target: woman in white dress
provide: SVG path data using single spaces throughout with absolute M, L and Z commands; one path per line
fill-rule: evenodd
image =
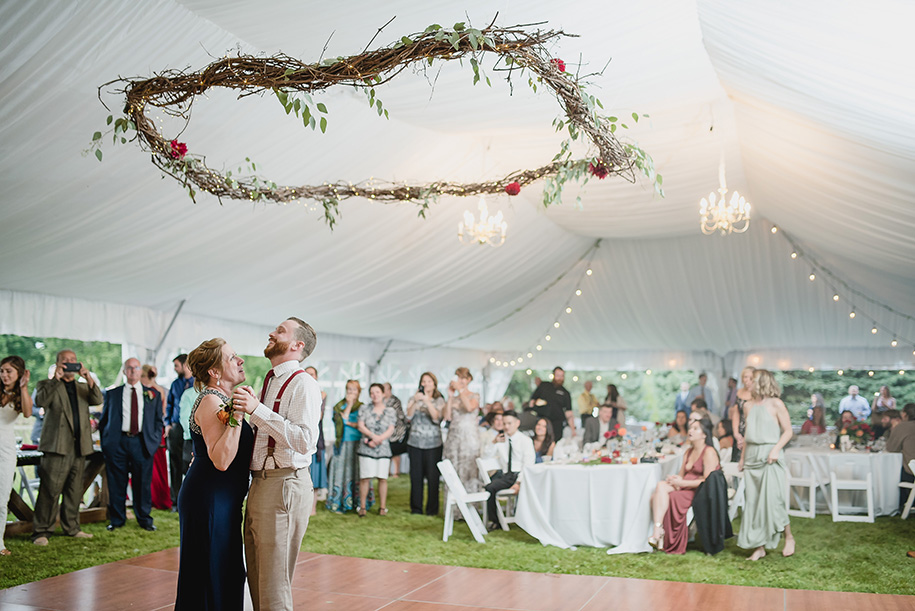
M 468 367 L 460 367 L 455 372 L 456 376 L 449 384 L 448 400 L 444 408 L 444 418 L 450 422 L 443 450 L 444 457 L 452 462 L 467 492 L 476 492 L 482 489 L 482 483 L 479 476 L 476 460 L 480 455 L 480 447 L 478 427 L 479 395 L 469 391 L 468 385 L 473 379 Z
M 8 504 L 16 465 L 17 451 L 14 424 L 20 413 L 26 418 L 32 417 L 32 402 L 28 389 L 29 373 L 22 358 L 17 356 L 9 356 L 0 361 L 0 421 L 0 506 L 6 508 Z M 11 552 L 5 546 L 3 539 L 4 530 L 0 529 L 0 556 L 10 556 Z

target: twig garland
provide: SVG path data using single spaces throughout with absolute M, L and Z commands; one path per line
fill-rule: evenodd
M 113 120 L 114 141 L 126 142 L 129 131 L 142 150 L 151 153 L 152 164 L 180 182 L 195 202 L 195 187 L 221 199 L 285 202 L 306 199 L 322 202 L 327 223 L 333 228 L 341 199 L 358 197 L 385 202 L 410 201 L 418 204 L 420 217 L 440 195 L 467 196 L 507 192 L 514 195 L 523 187 L 545 177 L 544 206 L 561 201 L 562 185 L 568 180 L 588 180 L 588 171 L 601 179 L 613 173 L 634 182 L 636 168 L 648 176 L 662 196 L 661 178 L 654 170 L 651 157 L 636 145 L 620 143 L 615 136 L 618 118 L 599 115 L 600 101 L 586 92 L 586 81 L 568 73 L 563 60 L 550 57 L 544 45 L 566 35 L 560 31 L 527 31 L 524 27 L 472 29 L 459 22 L 452 31 L 434 25 L 389 46 L 352 56 L 328 59 L 316 64 L 307 64 L 281 53 L 270 57 L 237 56 L 219 59 L 198 72 L 169 70 L 148 78 L 120 78 L 100 86 L 99 90 L 118 82 L 126 85 L 116 92 L 125 95 L 124 118 L 107 117 L 110 126 Z M 313 128 L 327 129 L 326 106 L 312 102 L 311 94 L 339 84 L 365 91 L 370 105 L 381 115 L 389 113 L 375 96 L 375 88 L 388 82 L 412 65 L 469 58 L 475 84 L 482 79 L 479 58 L 485 53 L 497 54 L 496 69 L 506 71 L 509 82 L 529 71 L 528 83 L 536 92 L 538 83 L 544 85 L 556 96 L 564 115 L 552 122 L 557 131 L 565 129 L 570 135 L 552 162 L 537 169 L 520 170 L 494 181 L 473 183 L 437 182 L 421 185 L 394 183 L 352 183 L 340 181 L 318 185 L 280 186 L 255 176 L 241 177 L 209 168 L 201 154 L 188 154 L 186 144 L 165 137 L 146 113 L 149 107 L 161 109 L 168 114 L 189 121 L 194 98 L 215 87 L 239 90 L 239 97 L 273 92 L 285 109 Z M 592 158 L 572 160 L 570 143 L 583 135 L 596 150 Z M 90 148 L 101 161 L 101 132 L 95 132 Z

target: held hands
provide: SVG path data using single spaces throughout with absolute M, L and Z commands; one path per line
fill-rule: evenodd
M 259 403 L 259 400 L 255 397 L 253 388 L 249 386 L 240 386 L 235 389 L 232 397 L 233 405 L 235 409 L 251 415 Z

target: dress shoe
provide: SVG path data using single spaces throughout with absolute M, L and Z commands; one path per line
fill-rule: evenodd
M 907 556 L 911 558 L 915 558 L 915 551 L 908 551 L 907 554 Z
M 177 504 L 173 504 L 170 510 L 171 513 L 177 513 L 178 511 L 178 509 Z
M 81 538 L 88 539 L 93 538 L 93 535 L 89 533 L 82 531 L 78 531 L 76 534 L 72 535 L 75 538 Z
M 106 527 L 108 531 L 113 531 L 117 529 L 122 527 L 123 526 L 118 526 L 111 524 L 110 524 Z
M 148 525 L 140 527 L 147 531 L 152 532 L 153 532 L 157 531 L 157 527 L 153 524 Z
M 492 532 L 501 528 L 499 524 L 494 522 L 490 522 L 487 526 L 487 532 Z
M 35 545 L 40 546 L 46 546 L 50 543 L 47 537 L 42 536 L 37 538 L 33 541 L 34 546 Z

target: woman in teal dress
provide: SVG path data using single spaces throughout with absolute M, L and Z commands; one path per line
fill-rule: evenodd
M 328 462 L 328 494 L 326 502 L 326 508 L 337 513 L 353 512 L 357 507 L 359 473 L 357 457 L 355 451 L 363 436 L 358 429 L 358 412 L 362 404 L 359 400 L 361 386 L 357 380 L 347 380 L 345 398 L 336 404 L 333 409 L 333 418 L 335 426 L 335 439 L 333 453 Z M 371 492 L 366 506 L 370 508 L 374 498 Z
M 790 529 L 786 503 L 787 479 L 783 449 L 793 435 L 788 412 L 780 397 L 780 389 L 771 372 L 757 369 L 754 373 L 750 400 L 745 403 L 746 427 L 744 451 L 740 460 L 740 468 L 744 471 L 745 493 L 745 507 L 738 536 L 738 547 L 754 550 L 749 560 L 755 561 L 766 555 L 766 549 L 776 549 L 781 533 L 785 533 L 784 557 L 791 556 L 795 551 L 795 541 Z

